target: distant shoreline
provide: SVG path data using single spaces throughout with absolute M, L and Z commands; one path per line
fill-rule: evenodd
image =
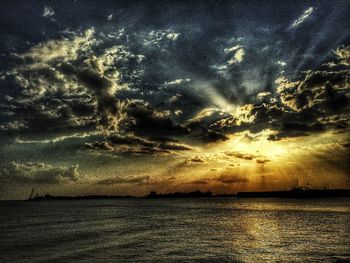
M 159 194 L 155 194 L 151 192 L 148 196 L 133 196 L 129 195 L 123 196 L 115 195 L 117 196 L 111 195 L 97 195 L 75 196 L 54 196 L 50 195 L 36 196 L 26 200 L 29 201 L 34 201 L 57 200 L 85 200 L 108 199 L 163 199 L 168 198 L 166 199 L 175 198 L 207 198 L 230 197 L 236 197 L 236 194 L 219 194 L 215 195 L 210 192 L 201 192 L 197 191 L 195 192 L 177 193 Z
M 158 194 L 154 191 L 150 192 L 147 196 L 140 196 L 142 197 L 126 195 L 124 196 L 115 195 L 96 195 L 74 196 L 53 196 L 48 194 L 40 196 L 41 195 L 37 195 L 26 200 L 29 201 L 39 201 L 62 200 L 87 200 L 110 199 L 160 199 L 183 198 L 216 198 L 223 197 L 246 198 L 291 198 L 300 199 L 323 198 L 333 198 L 350 197 L 350 189 L 334 189 L 312 190 L 293 189 L 288 191 L 277 191 L 255 192 L 239 192 L 235 194 L 213 194 L 210 192 L 203 192 L 199 191 L 191 192 L 178 192 L 172 193 Z

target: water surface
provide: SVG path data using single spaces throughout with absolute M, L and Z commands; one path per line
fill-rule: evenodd
M 151 199 L 86 200 L 29 202 L 19 201 L 0 201 L 0 262 L 168 262 L 337 262 L 337 260 L 350 260 L 350 199 L 289 200 L 273 199 L 196 198 L 192 199 Z

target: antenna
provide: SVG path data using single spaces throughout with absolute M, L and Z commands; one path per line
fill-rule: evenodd
M 34 192 L 34 186 L 31 191 L 31 193 L 28 199 L 29 200 L 31 200 L 33 196 Z

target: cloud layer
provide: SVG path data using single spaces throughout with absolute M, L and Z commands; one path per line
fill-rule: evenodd
M 159 6 L 149 3 L 140 4 L 107 2 L 103 5 L 91 0 L 84 4 L 75 2 L 58 4 L 50 1 L 44 5 L 30 2 L 24 4 L 8 3 L 8 12 L 0 11 L 5 23 L 0 29 L 2 39 L 0 69 L 0 154 L 6 169 L 5 179 L 11 170 L 18 181 L 55 183 L 63 181 L 76 181 L 74 165 L 79 164 L 86 172 L 113 164 L 115 171 L 142 155 L 141 167 L 153 167 L 154 174 L 163 174 L 154 167 L 164 157 L 167 164 L 178 157 L 184 165 L 206 164 L 208 160 L 204 159 L 201 151 L 232 143 L 237 136 L 247 146 L 266 139 L 272 146 L 330 134 L 334 143 L 347 145 L 350 119 L 350 61 L 350 42 L 348 14 L 349 2 L 327 3 L 312 1 L 307 5 L 302 1 L 287 3 L 265 2 L 263 8 L 256 8 L 260 2 L 208 2 L 199 6 L 192 2 L 184 3 L 164 2 Z M 219 150 L 227 158 L 241 159 L 259 166 L 269 166 L 274 161 L 268 156 L 232 145 L 231 149 Z M 107 178 L 95 178 L 101 185 L 134 182 L 134 178 L 110 171 Z M 27 14 L 34 19 L 18 20 L 13 10 Z M 234 181 L 216 172 L 215 182 Z M 237 181 L 244 181 L 239 173 Z M 140 181 L 149 182 L 142 175 Z M 63 169 L 61 163 L 68 163 Z

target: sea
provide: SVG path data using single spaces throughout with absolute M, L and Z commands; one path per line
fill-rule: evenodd
M 225 197 L 221 198 L 155 199 L 136 198 L 105 200 L 29 201 L 0 201 L 0 263 L 22 262 L 27 263 L 42 262 L 163 262 L 258 262 L 350 262 L 350 198 L 303 200 L 305 199 L 240 199 Z

